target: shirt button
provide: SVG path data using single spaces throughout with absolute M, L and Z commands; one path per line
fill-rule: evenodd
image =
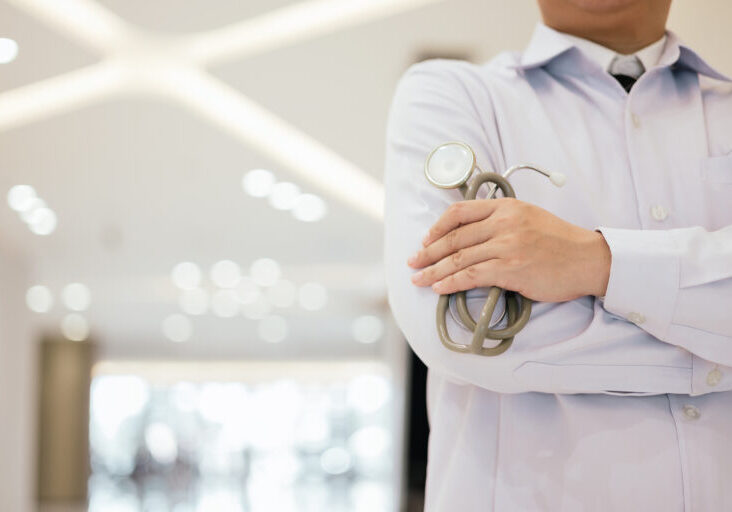
M 652 218 L 658 221 L 663 221 L 668 217 L 668 213 L 665 208 L 661 205 L 656 204 L 651 207 L 651 214 Z
M 634 127 L 639 128 L 640 126 L 640 119 L 635 113 L 631 113 L 631 119 L 634 126 Z
M 627 315 L 627 320 L 635 324 L 639 325 L 645 322 L 646 318 L 641 314 L 636 312 L 632 312 Z
M 698 419 L 701 415 L 699 409 L 692 405 L 684 405 L 682 409 L 683 413 L 686 418 L 690 420 L 694 420 Z
M 722 378 L 722 372 L 717 368 L 712 369 L 707 375 L 706 382 L 708 386 L 713 387 L 719 384 Z

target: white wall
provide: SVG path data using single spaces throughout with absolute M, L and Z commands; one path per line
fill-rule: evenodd
M 34 510 L 35 480 L 35 421 L 37 405 L 36 392 L 37 366 L 36 362 L 37 340 L 30 326 L 30 314 L 25 305 L 24 293 L 27 287 L 27 268 L 23 259 L 0 245 L 0 512 L 29 512 Z

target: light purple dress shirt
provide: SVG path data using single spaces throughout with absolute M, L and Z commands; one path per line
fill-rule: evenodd
M 657 65 L 646 70 L 629 93 L 568 37 L 540 24 L 524 53 L 503 53 L 484 65 L 438 59 L 411 66 L 398 85 L 389 117 L 386 164 L 385 259 L 390 303 L 397 322 L 416 353 L 429 367 L 427 406 L 431 425 L 426 511 L 732 511 L 732 313 L 732 84 L 669 32 Z M 481 169 L 500 171 L 524 161 L 567 174 L 567 184 L 559 190 L 535 173 L 518 173 L 511 178 L 519 199 L 541 206 L 571 223 L 603 232 L 613 256 L 605 303 L 591 296 L 564 303 L 535 303 L 530 322 L 506 353 L 494 358 L 452 352 L 442 346 L 435 328 L 436 293 L 412 285 L 406 260 L 421 246 L 421 238 L 450 204 L 462 198 L 457 190 L 437 189 L 422 174 L 425 157 L 433 147 L 450 140 L 464 141 L 474 149 Z M 466 344 L 471 335 L 448 317 L 452 337 Z M 473 289 L 468 295 L 473 312 L 479 311 L 486 291 Z

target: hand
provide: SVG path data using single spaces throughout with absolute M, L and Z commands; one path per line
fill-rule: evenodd
M 604 296 L 607 287 L 611 260 L 610 250 L 601 233 L 575 226 L 536 206 L 511 198 L 454 202 L 432 227 L 423 241 L 423 248 L 408 260 L 409 267 L 422 270 L 413 275 L 412 282 L 419 286 L 432 286 L 435 292 L 445 294 L 478 287 L 495 286 L 520 293 L 528 298 L 539 301 L 558 302 L 571 300 L 586 295 Z

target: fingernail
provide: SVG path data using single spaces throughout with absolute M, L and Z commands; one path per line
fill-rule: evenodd
M 442 282 L 440 281 L 436 281 L 438 282 L 433 283 L 432 288 L 435 291 L 439 291 L 439 289 L 441 289 Z
M 429 239 L 429 235 L 428 235 L 423 238 L 422 243 L 423 246 L 426 246 Z
M 415 255 L 410 256 L 407 261 L 408 265 L 412 265 L 416 261 L 417 257 L 416 253 Z
M 424 272 L 420 271 L 412 275 L 411 280 L 415 283 L 420 280 Z

